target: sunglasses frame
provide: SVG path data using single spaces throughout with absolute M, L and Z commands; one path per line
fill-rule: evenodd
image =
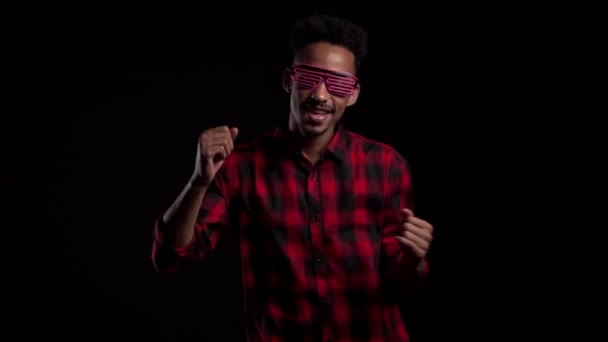
M 359 81 L 357 77 L 352 74 L 347 72 L 337 71 L 322 68 L 308 64 L 293 64 L 288 69 L 291 80 L 297 85 L 295 78 L 296 69 L 300 68 L 306 71 L 310 71 L 321 78 L 314 86 L 307 90 L 315 89 L 322 82 L 324 82 L 326 86 L 329 93 L 335 96 L 343 97 L 347 97 L 351 95 L 356 91 Z M 344 94 L 335 94 L 335 91 L 330 90 L 333 87 L 330 81 L 328 84 L 328 80 L 331 80 L 332 76 L 339 78 L 347 79 L 353 82 L 352 85 L 352 90 L 349 92 L 344 92 Z

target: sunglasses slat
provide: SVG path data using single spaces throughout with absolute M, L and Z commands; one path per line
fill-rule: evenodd
M 328 72 L 324 72 L 296 66 L 292 68 L 294 81 L 299 88 L 306 90 L 314 89 L 322 81 L 326 82 L 328 92 L 336 96 L 344 97 L 350 95 L 355 90 L 355 86 L 357 82 L 354 77 L 347 75 L 341 76 Z

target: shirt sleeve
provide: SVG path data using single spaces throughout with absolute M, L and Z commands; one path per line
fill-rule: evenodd
M 401 244 L 395 237 L 401 230 L 401 208 L 407 208 L 413 211 L 412 180 L 410 170 L 405 158 L 394 152 L 389 165 L 388 178 L 386 184 L 386 194 L 383 231 L 382 232 L 382 260 L 383 280 L 389 288 L 399 291 L 408 291 L 419 286 L 428 274 L 428 260 L 423 260 L 425 268 L 422 274 L 417 271 L 420 260 L 406 247 Z
M 154 265 L 157 271 L 162 274 L 171 274 L 186 266 L 190 265 L 202 259 L 210 252 L 215 249 L 220 238 L 229 227 L 229 221 L 228 212 L 229 206 L 227 182 L 227 173 L 223 167 L 214 179 L 214 182 L 208 187 L 201 205 L 195 225 L 194 234 L 189 244 L 181 247 L 176 247 L 167 242 L 163 234 L 164 228 L 162 218 L 158 218 L 155 223 L 153 243 L 151 257 Z

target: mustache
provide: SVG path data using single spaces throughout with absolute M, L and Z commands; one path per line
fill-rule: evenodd
M 302 102 L 302 107 L 306 108 L 307 107 L 311 107 L 327 111 L 334 111 L 334 108 L 321 102 L 314 99 L 308 99 L 308 100 L 303 103 Z

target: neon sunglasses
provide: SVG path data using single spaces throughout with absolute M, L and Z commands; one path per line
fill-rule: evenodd
M 315 89 L 323 80 L 329 93 L 335 96 L 344 97 L 351 95 L 355 90 L 359 80 L 353 75 L 349 73 L 332 71 L 305 64 L 299 64 L 297 65 L 292 65 L 289 69 L 291 78 L 298 88 L 305 90 L 310 90 Z

